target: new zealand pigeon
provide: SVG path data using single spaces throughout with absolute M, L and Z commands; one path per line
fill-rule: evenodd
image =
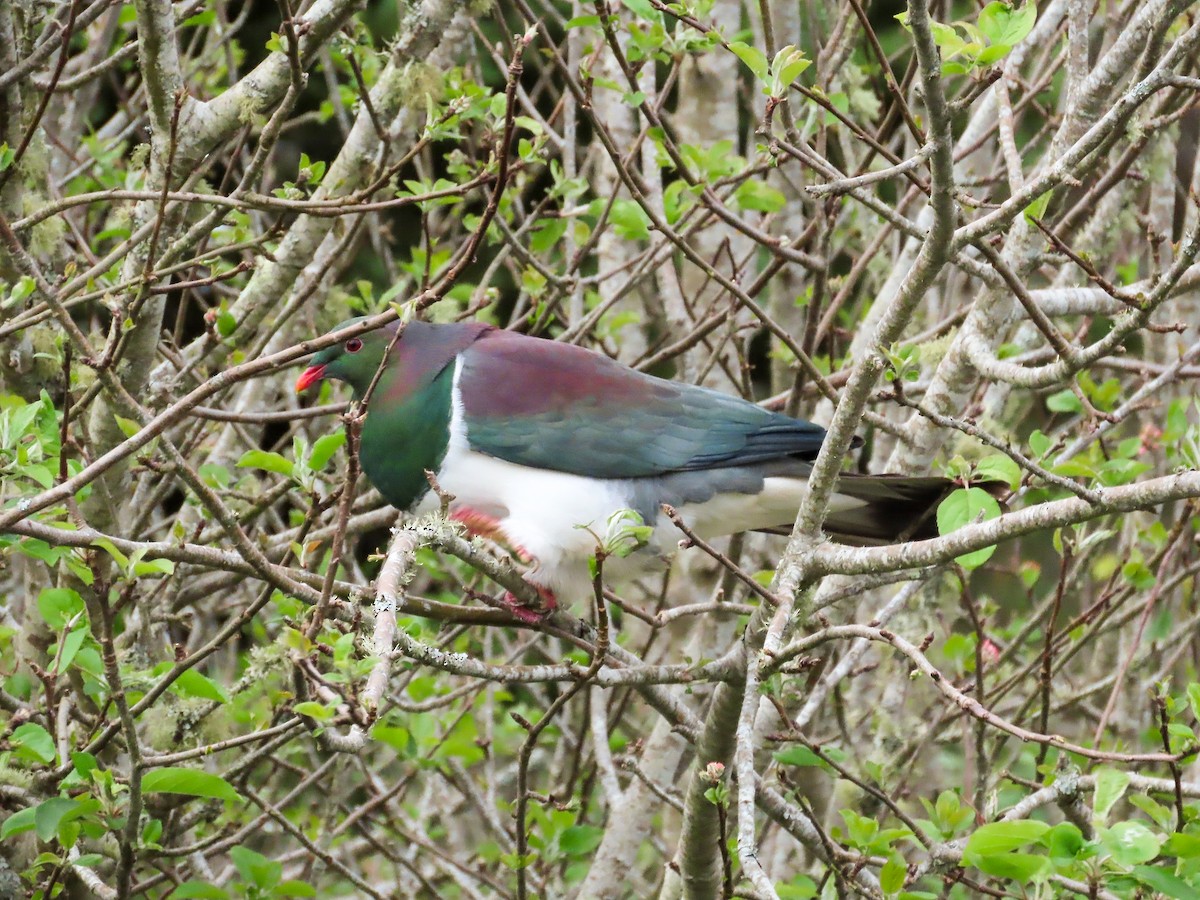
M 588 563 L 610 516 L 621 509 L 635 509 L 654 530 L 648 544 L 625 560 L 608 560 L 605 572 L 619 578 L 665 562 L 681 535 L 661 512 L 661 504 L 672 504 L 702 539 L 744 531 L 790 528 L 802 501 L 809 471 L 825 435 L 823 428 L 715 391 L 642 374 L 595 352 L 572 345 L 518 334 L 479 323 L 433 324 L 411 320 L 382 362 L 399 326 L 397 322 L 319 351 L 295 385 L 300 392 L 326 377 L 344 380 L 361 398 L 383 363 L 363 427 L 359 452 L 361 468 L 392 506 L 419 514 L 439 506 L 424 471 L 434 471 L 442 490 L 454 497 L 449 513 L 471 531 L 499 539 L 533 563 L 527 577 L 551 607 L 556 593 L 579 599 L 589 588 Z M 952 485 L 947 479 L 841 475 L 825 530 L 856 543 L 882 543 L 931 533 L 933 509 Z M 335 332 L 362 320 L 350 319 Z

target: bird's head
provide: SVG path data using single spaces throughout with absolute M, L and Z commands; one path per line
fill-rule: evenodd
M 360 397 L 365 393 L 381 363 L 394 334 L 394 326 L 386 327 L 345 339 L 318 352 L 298 379 L 295 387 L 298 394 L 326 378 L 342 380 L 350 384 L 356 396 Z M 364 317 L 357 317 L 341 322 L 330 334 L 343 330 L 362 321 Z

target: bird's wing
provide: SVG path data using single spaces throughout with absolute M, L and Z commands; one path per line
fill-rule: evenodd
M 599 354 L 575 346 L 499 331 L 486 333 L 462 353 L 458 392 L 471 449 L 517 464 L 600 478 L 634 478 L 749 464 L 785 458 L 814 459 L 826 433 L 819 426 L 765 410 L 749 402 L 708 389 L 672 382 L 639 373 Z

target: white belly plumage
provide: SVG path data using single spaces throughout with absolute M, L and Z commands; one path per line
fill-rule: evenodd
M 467 509 L 496 520 L 506 541 L 537 561 L 531 579 L 557 593 L 575 595 L 586 588 L 588 576 L 587 561 L 595 553 L 597 540 L 589 530 L 602 537 L 610 514 L 629 505 L 625 493 L 619 489 L 620 482 L 597 480 L 559 472 L 531 468 L 500 460 L 455 444 L 454 438 L 437 478 L 444 491 L 454 496 L 452 509 Z M 421 508 L 436 508 L 437 497 L 426 498 Z

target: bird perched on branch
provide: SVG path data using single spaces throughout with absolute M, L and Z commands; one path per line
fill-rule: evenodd
M 532 565 L 525 577 L 552 608 L 557 594 L 578 598 L 589 588 L 589 562 L 612 516 L 633 509 L 651 530 L 641 549 L 611 564 L 631 574 L 666 561 L 682 535 L 661 511 L 669 503 L 699 539 L 751 530 L 790 528 L 805 494 L 807 477 L 826 433 L 822 428 L 713 390 L 649 376 L 587 349 L 471 323 L 439 324 L 410 321 L 397 338 L 398 322 L 346 339 L 319 352 L 295 384 L 299 392 L 327 377 L 348 382 L 360 400 L 380 373 L 368 403 L 358 454 L 363 471 L 392 506 L 416 513 L 436 510 L 440 501 L 425 472 L 433 472 L 443 493 L 453 497 L 448 512 L 471 532 L 500 540 Z M 830 505 L 825 531 L 856 543 L 884 543 L 932 534 L 935 506 L 954 484 L 944 478 L 842 475 Z M 513 608 L 523 619 L 537 618 L 526 606 Z M 351 318 L 334 332 L 362 321 Z

